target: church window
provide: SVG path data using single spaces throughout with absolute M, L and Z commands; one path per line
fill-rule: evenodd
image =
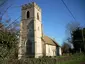
M 28 10 L 27 12 L 27 18 L 31 17 L 30 16 L 30 12 Z
M 39 14 L 37 12 L 37 18 L 39 21 Z

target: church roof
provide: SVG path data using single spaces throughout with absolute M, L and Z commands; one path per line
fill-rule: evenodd
M 54 45 L 59 46 L 58 43 L 49 37 L 44 35 L 42 39 L 44 43 L 51 45 Z

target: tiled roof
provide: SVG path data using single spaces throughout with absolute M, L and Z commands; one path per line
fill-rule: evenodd
M 50 45 L 54 45 L 59 46 L 58 43 L 49 37 L 44 35 L 42 38 L 42 41 L 45 43 Z

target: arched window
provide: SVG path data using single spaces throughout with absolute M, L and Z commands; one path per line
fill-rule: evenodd
M 39 21 L 39 14 L 37 12 L 37 18 Z
M 30 16 L 30 12 L 28 10 L 27 12 L 27 18 L 31 17 Z

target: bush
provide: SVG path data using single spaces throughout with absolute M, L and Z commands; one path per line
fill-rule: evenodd
M 10 58 L 12 59 L 3 59 L 5 60 L 1 59 L 3 60 L 0 59 L 0 64 L 74 64 L 72 63 L 77 64 L 77 63 L 81 64 L 79 63 L 85 61 L 85 55 L 81 53 L 82 54 L 75 54 L 72 56 L 65 56 L 61 57 L 63 56 L 59 57 L 56 57 L 52 58 L 48 57 L 38 58 L 27 58 L 19 59 L 21 60 Z

